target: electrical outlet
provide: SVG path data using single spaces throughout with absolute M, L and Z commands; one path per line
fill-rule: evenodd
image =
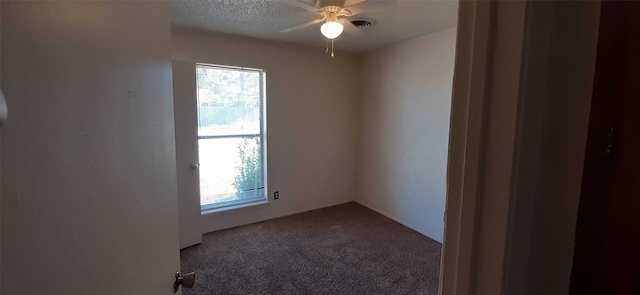
M 273 199 L 274 197 L 274 201 L 275 200 L 279 199 L 279 191 L 275 191 L 274 194 Z

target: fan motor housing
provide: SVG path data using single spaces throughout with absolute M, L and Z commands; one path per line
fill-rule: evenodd
M 338 7 L 343 8 L 346 2 L 346 0 L 316 0 L 316 3 L 317 7 L 322 8 L 328 7 L 330 6 L 334 6 Z

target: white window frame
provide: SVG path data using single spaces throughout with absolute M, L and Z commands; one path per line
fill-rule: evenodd
M 263 186 L 262 188 L 263 192 L 260 197 L 235 200 L 203 205 L 200 206 L 202 213 L 228 208 L 241 205 L 248 205 L 253 203 L 260 204 L 268 200 L 267 164 L 266 119 L 266 71 L 263 69 L 243 67 L 202 63 L 196 63 L 196 72 L 199 67 L 206 67 L 220 69 L 246 71 L 259 72 L 261 77 L 260 86 L 260 133 L 258 134 L 219 135 L 215 136 L 201 136 L 197 133 L 197 138 L 198 142 L 202 139 L 242 138 L 251 138 L 260 137 L 260 142 L 261 158 Z M 200 112 L 198 108 L 197 113 L 197 122 L 200 122 Z M 196 96 L 198 91 L 197 77 L 196 79 Z M 198 148 L 198 155 L 201 153 Z

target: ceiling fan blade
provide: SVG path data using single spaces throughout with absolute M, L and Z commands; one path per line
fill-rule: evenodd
M 347 9 L 352 13 L 351 15 L 353 16 L 364 13 L 369 12 L 374 12 L 382 10 L 387 9 L 396 4 L 397 0 L 369 0 L 361 2 L 344 8 Z
M 311 26 L 315 24 L 317 24 L 325 20 L 325 18 L 320 18 L 322 19 L 317 19 L 303 24 L 288 28 L 281 30 L 280 29 L 280 33 L 287 33 L 295 31 L 300 30 L 309 26 Z
M 353 36 L 357 36 L 362 34 L 362 32 L 359 28 L 352 24 L 350 20 L 343 18 L 338 21 L 344 26 L 344 32 L 348 34 Z
M 287 2 L 309 11 L 318 13 L 323 11 L 323 10 L 309 3 L 302 0 L 291 0 Z

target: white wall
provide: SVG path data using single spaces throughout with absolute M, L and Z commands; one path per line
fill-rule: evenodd
M 335 58 L 331 58 L 323 52 L 325 44 L 320 44 L 316 47 L 310 47 L 231 36 L 179 28 L 172 31 L 173 60 L 260 68 L 266 70 L 267 84 L 267 146 L 268 187 L 270 199 L 274 191 L 280 191 L 280 198 L 268 204 L 203 216 L 202 225 L 203 232 L 226 228 L 334 205 L 354 200 L 355 185 L 357 90 L 358 56 L 342 52 L 337 45 Z
M 448 140 L 456 38 L 456 27 L 365 53 L 361 60 L 360 101 L 358 176 L 356 201 L 440 242 L 443 240 Z
M 169 6 L 168 2 L 120 2 L 2 1 L 2 86 L 7 98 L 12 117 L 2 127 L 2 294 L 170 294 L 175 271 L 179 269 L 175 159 L 171 76 Z

